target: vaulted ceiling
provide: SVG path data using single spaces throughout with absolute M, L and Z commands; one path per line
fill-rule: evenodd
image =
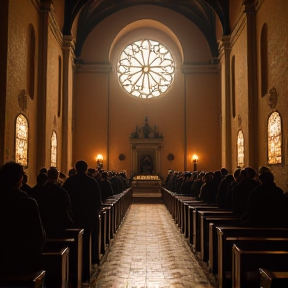
M 186 17 L 198 27 L 206 38 L 209 44 L 213 58 L 218 58 L 218 47 L 216 35 L 215 18 L 217 14 L 222 26 L 224 36 L 230 34 L 229 19 L 229 0 L 65 0 L 65 15 L 63 33 L 65 35 L 71 34 L 72 25 L 78 15 L 76 42 L 75 52 L 76 56 L 80 56 L 82 47 L 85 40 L 94 27 L 104 19 L 114 13 L 120 10 L 137 5 L 154 5 L 163 7 L 170 9 L 179 13 Z

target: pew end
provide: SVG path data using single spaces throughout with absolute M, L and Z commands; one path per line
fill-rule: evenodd
M 0 288 L 44 288 L 45 286 L 45 277 L 46 271 L 42 270 L 35 273 L 25 274 L 18 274 L 0 275 Z
M 259 268 L 260 284 L 260 288 L 281 288 L 288 287 L 288 272 L 285 272 L 271 271 L 265 268 Z

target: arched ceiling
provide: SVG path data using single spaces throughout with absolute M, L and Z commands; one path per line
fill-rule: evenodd
M 89 34 L 97 24 L 110 15 L 122 9 L 137 5 L 154 5 L 163 7 L 170 9 L 179 13 L 186 17 L 198 27 L 206 38 L 211 50 L 211 53 L 214 59 L 218 59 L 218 47 L 216 35 L 216 29 L 215 25 L 216 21 L 215 16 L 217 15 L 222 25 L 223 35 L 227 35 L 230 34 L 229 22 L 229 0 L 158 0 L 103 0 L 65 0 L 65 17 L 63 31 L 63 35 L 70 35 L 73 23 L 75 20 L 77 15 L 79 14 L 77 25 L 76 45 L 75 50 L 76 57 L 80 57 L 82 47 Z

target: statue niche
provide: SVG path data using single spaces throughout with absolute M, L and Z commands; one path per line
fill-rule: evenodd
M 141 172 L 142 174 L 146 174 L 148 175 L 152 174 L 153 168 L 153 162 L 152 158 L 148 155 L 144 155 L 140 161 L 140 166 Z

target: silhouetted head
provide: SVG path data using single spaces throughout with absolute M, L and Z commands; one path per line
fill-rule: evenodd
M 44 167 L 40 169 L 39 173 L 42 173 L 47 174 L 48 171 L 47 168 Z
M 3 185 L 11 186 L 16 188 L 20 188 L 22 185 L 22 181 L 24 173 L 23 166 L 18 163 L 12 161 L 5 163 L 0 169 L 0 184 Z
M 243 170 L 245 170 L 247 174 L 247 178 L 248 178 L 252 179 L 256 177 L 256 173 L 255 169 L 254 169 L 250 167 L 247 167 Z
M 78 174 L 82 174 L 86 173 L 86 172 L 88 168 L 88 164 L 83 160 L 78 160 L 80 161 L 76 162 L 75 167 Z
M 46 182 L 48 178 L 47 174 L 43 173 L 39 173 L 37 176 L 37 184 L 41 185 L 42 186 L 43 186 L 45 182 Z
M 48 177 L 48 179 L 47 180 L 51 182 L 56 182 L 58 179 L 59 175 L 59 171 L 55 168 L 51 167 L 48 171 L 47 175 Z
M 260 175 L 266 172 L 270 172 L 269 171 L 271 172 L 270 168 L 265 166 L 260 166 L 258 170 L 258 174 Z
M 220 170 L 221 174 L 223 178 L 228 174 L 228 170 L 224 167 L 223 166 Z
M 272 172 L 271 171 L 267 171 L 259 175 L 259 179 L 262 184 L 269 184 L 274 182 L 274 176 Z
M 68 175 L 69 177 L 76 174 L 76 170 L 77 169 L 73 168 L 68 171 Z

